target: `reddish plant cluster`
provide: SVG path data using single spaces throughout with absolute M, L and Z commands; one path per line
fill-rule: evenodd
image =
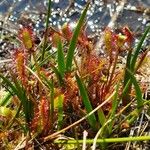
M 40 134 L 42 134 L 42 136 L 47 135 L 50 131 L 50 112 L 49 114 L 50 110 L 50 104 L 48 100 L 43 96 L 40 100 L 38 106 L 33 109 L 35 109 L 34 114 L 34 116 L 30 124 L 31 124 L 31 128 L 30 126 L 32 132 Z
M 27 97 L 27 101 L 32 103 L 33 114 L 28 123 L 29 128 L 32 133 L 36 135 L 45 136 L 50 133 L 54 132 L 58 124 L 57 119 L 61 120 L 58 112 L 61 111 L 59 99 L 58 97 L 62 94 L 63 104 L 63 111 L 64 115 L 69 115 L 71 117 L 72 112 L 78 116 L 82 116 L 86 112 L 86 108 L 83 101 L 82 102 L 83 97 L 81 95 L 79 86 L 77 82 L 76 75 L 79 74 L 84 86 L 93 109 L 102 103 L 113 93 L 118 83 L 123 81 L 124 73 L 122 69 L 118 65 L 118 60 L 121 55 L 121 52 L 124 51 L 128 52 L 132 50 L 133 34 L 127 27 L 123 28 L 120 34 L 116 34 L 115 32 L 108 28 L 104 31 L 104 48 L 106 52 L 107 57 L 100 57 L 95 55 L 93 47 L 94 47 L 93 43 L 89 40 L 83 28 L 77 39 L 77 54 L 74 58 L 73 70 L 69 72 L 64 71 L 63 76 L 57 69 L 58 66 L 57 61 L 57 56 L 52 57 L 50 61 L 45 63 L 44 65 L 41 65 L 41 61 L 39 56 L 36 50 L 36 45 L 34 41 L 34 34 L 30 28 L 25 28 L 25 27 L 19 31 L 19 39 L 21 40 L 21 44 L 20 49 L 16 50 L 13 56 L 14 63 L 13 66 L 15 72 L 11 71 L 14 81 L 18 80 L 25 93 Z M 73 35 L 73 31 L 70 29 L 68 24 L 66 24 L 61 31 L 57 31 L 51 28 L 49 34 L 50 41 L 54 47 L 57 47 L 59 42 L 65 43 L 63 49 L 67 49 L 70 41 Z M 108 102 L 105 106 L 102 107 L 102 111 L 106 117 L 112 108 L 112 102 Z M 123 86 L 119 90 L 119 97 L 122 92 Z M 130 94 L 135 95 L 133 89 Z M 144 59 L 146 54 L 141 58 Z M 64 59 L 66 54 L 64 51 Z M 79 60 L 75 61 L 77 57 Z M 80 56 L 77 55 L 81 52 Z M 65 122 L 63 126 L 66 126 Z M 141 64 L 139 61 L 139 65 Z

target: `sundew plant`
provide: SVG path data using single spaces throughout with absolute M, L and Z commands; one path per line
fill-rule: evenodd
M 125 147 L 126 142 L 134 142 L 138 143 L 150 140 L 150 136 L 145 132 L 146 128 L 139 130 L 137 135 L 131 137 L 129 134 L 136 122 L 141 116 L 144 111 L 148 117 L 150 110 L 150 101 L 144 96 L 147 90 L 148 84 L 139 81 L 139 77 L 144 74 L 143 68 L 149 61 L 149 47 L 146 47 L 144 52 L 140 52 L 143 47 L 144 42 L 150 32 L 150 26 L 147 27 L 136 45 L 133 32 L 126 26 L 121 29 L 119 33 L 108 27 L 105 28 L 102 35 L 103 46 L 100 51 L 103 50 L 105 54 L 98 56 L 95 50 L 95 44 L 87 35 L 85 28 L 86 13 L 89 8 L 88 2 L 76 24 L 76 28 L 72 30 L 68 23 L 64 24 L 60 30 L 54 28 L 49 26 L 50 10 L 51 1 L 49 1 L 45 33 L 41 42 L 37 45 L 36 38 L 36 34 L 31 26 L 24 26 L 18 30 L 18 48 L 14 49 L 7 72 L 0 72 L 1 84 L 0 107 L 0 147 L 3 149 L 93 149 L 91 150 L 112 148 L 112 149 Z M 122 63 L 123 56 L 125 53 L 125 63 Z

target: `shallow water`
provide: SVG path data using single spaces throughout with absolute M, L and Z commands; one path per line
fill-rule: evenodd
M 1 0 L 0 5 L 0 15 L 1 35 L 5 33 L 6 34 L 10 32 L 12 35 L 15 34 L 18 29 L 20 24 L 25 25 L 31 24 L 37 32 L 43 30 L 45 26 L 45 18 L 47 10 L 48 0 Z M 134 1 L 132 0 L 128 0 L 122 12 L 118 17 L 116 23 L 115 28 L 119 28 L 126 25 L 133 31 L 137 32 L 142 33 L 145 28 L 145 26 L 149 24 L 150 20 L 150 0 L 138 0 Z M 110 0 L 92 0 L 90 7 L 87 13 L 87 31 L 90 36 L 95 37 L 100 36 L 102 31 L 108 24 L 118 5 L 118 3 L 114 1 Z M 52 0 L 51 16 L 50 21 L 50 25 L 55 26 L 53 27 L 60 28 L 65 22 L 69 22 L 72 26 L 77 21 L 85 5 L 87 0 L 73 0 L 71 4 L 71 0 Z M 0 56 L 4 48 L 6 51 L 7 43 L 4 47 L 2 38 L 0 41 Z
M 11 22 L 15 22 L 15 23 L 23 17 L 32 18 L 36 23 L 36 28 L 42 28 L 44 27 L 42 18 L 41 16 L 46 13 L 47 9 L 47 2 L 49 1 L 43 0 L 2 0 L 0 3 L 0 9 L 1 19 L 5 17 L 9 14 L 9 21 Z M 65 22 L 69 22 L 76 21 L 79 17 L 86 3 L 86 0 L 74 0 L 72 4 L 72 7 L 67 7 L 71 4 L 71 0 L 52 0 L 52 15 L 50 19 L 51 24 L 54 26 L 60 26 Z M 110 14 L 115 10 L 117 4 L 114 0 L 114 2 L 109 2 L 110 0 L 107 1 L 107 3 L 101 0 L 93 0 L 93 1 L 88 12 L 87 19 L 89 22 L 90 30 L 93 32 L 97 31 L 108 24 L 111 18 Z M 147 15 L 143 16 L 143 13 L 138 11 L 130 10 L 136 7 L 150 8 L 150 1 L 148 0 L 137 0 L 136 2 L 132 0 L 128 0 L 127 4 L 124 10 L 123 11 L 122 15 L 120 15 L 118 19 L 118 23 L 121 25 L 127 25 L 132 26 L 130 27 L 134 29 L 138 26 L 142 26 L 142 24 L 146 24 L 147 22 L 146 21 L 142 22 L 145 17 L 148 22 L 150 18 Z

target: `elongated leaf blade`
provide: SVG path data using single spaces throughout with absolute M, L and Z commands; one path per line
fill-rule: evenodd
M 59 95 L 58 98 L 58 130 L 60 130 L 63 123 L 63 99 L 64 99 L 62 95 Z
M 132 51 L 129 51 L 127 56 L 126 67 L 126 68 L 130 70 L 130 66 L 132 58 Z M 125 86 L 130 78 L 130 77 L 127 70 L 125 70 L 124 81 L 124 86 Z
M 136 48 L 134 53 L 133 56 L 131 64 L 131 71 L 134 71 L 136 62 L 138 57 L 138 55 L 142 47 L 144 41 L 146 37 L 150 31 L 150 26 L 148 27 L 147 28 L 144 33 L 140 40 L 140 41 L 137 46 L 137 48 Z
M 8 106 L 6 105 L 10 104 L 12 95 L 11 93 L 7 93 L 5 97 L 3 97 L 5 98 L 1 100 L 0 105 L 1 106 Z
M 119 104 L 118 95 L 119 88 L 119 84 L 117 84 L 115 96 L 114 94 L 114 98 L 112 102 L 112 110 L 110 111 L 110 115 L 108 120 L 111 119 L 112 119 L 112 120 L 109 125 L 108 127 L 110 135 L 112 133 L 113 121 L 115 119 L 113 119 L 117 110 Z
M 50 110 L 51 124 L 53 124 L 54 120 L 54 83 L 52 78 L 51 84 L 51 88 L 50 99 L 50 105 L 51 103 L 50 107 L 51 105 Z
M 66 71 L 71 71 L 73 58 L 74 54 L 74 53 L 78 39 L 78 37 L 80 33 L 81 28 L 84 22 L 85 17 L 89 6 L 89 5 L 88 3 L 82 14 L 80 17 L 80 18 L 73 34 L 69 47 L 66 60 Z
M 12 81 L 9 81 L 6 77 L 1 74 L 0 73 L 0 78 L 2 78 L 4 82 L 5 83 L 6 83 L 8 87 L 10 87 L 13 92 L 16 93 L 17 93 L 17 89 L 16 88 L 11 82 Z
M 17 94 L 17 96 L 21 102 L 23 106 L 24 114 L 25 114 L 26 122 L 29 122 L 31 118 L 32 114 L 32 103 L 30 100 L 29 102 L 26 96 L 25 91 L 21 86 L 17 80 L 18 79 L 14 78 L 14 86 L 11 81 L 10 81 L 5 77 L 1 74 L 0 73 L 0 78 L 2 78 L 5 83 L 11 90 L 16 96 Z
M 105 124 L 106 120 L 106 118 L 102 109 L 101 107 L 98 111 L 98 117 L 99 121 L 102 126 Z
M 93 109 L 89 99 L 88 94 L 85 87 L 82 82 L 78 75 L 76 75 L 76 78 L 79 89 L 83 102 L 84 105 L 87 112 L 88 113 L 90 113 Z M 91 126 L 91 127 L 95 129 L 96 122 L 96 118 L 94 114 L 92 114 L 92 115 L 88 117 L 88 121 Z
M 61 86 L 63 86 L 63 79 L 58 69 L 53 65 L 51 65 L 51 66 L 53 70 L 56 75 L 57 78 L 60 85 Z
M 47 42 L 48 30 L 49 24 L 49 20 L 51 13 L 51 0 L 49 0 L 48 3 L 48 8 L 46 22 L 46 26 L 44 38 L 43 47 L 41 59 L 42 61 L 44 59 L 46 48 Z
M 131 71 L 128 70 L 129 73 L 131 78 L 131 82 L 133 83 L 135 89 L 136 95 L 137 104 L 137 108 L 139 108 L 143 106 L 143 99 L 142 92 L 138 83 L 134 75 Z
M 14 78 L 14 83 L 16 88 L 18 92 L 14 94 L 16 94 L 17 95 L 23 106 L 23 111 L 25 115 L 26 122 L 29 123 L 30 122 L 33 115 L 33 104 L 31 100 L 28 100 L 25 89 L 24 90 L 24 86 L 23 88 L 22 86 L 16 78 Z
M 62 77 L 64 76 L 65 68 L 65 62 L 63 50 L 62 43 L 60 39 L 58 41 L 58 45 L 57 58 L 58 65 L 58 69 Z
M 130 76 L 127 70 L 125 70 L 124 79 L 123 84 L 125 85 L 123 85 L 125 89 L 126 86 L 126 93 L 124 95 L 126 96 L 123 96 L 122 101 L 124 106 L 130 102 L 130 98 L 131 86 L 133 84 L 128 84 L 128 88 L 127 85 L 128 81 L 130 80 Z M 128 52 L 126 64 L 126 68 L 130 70 L 131 68 L 130 63 L 131 65 L 132 55 L 132 51 L 131 50 Z

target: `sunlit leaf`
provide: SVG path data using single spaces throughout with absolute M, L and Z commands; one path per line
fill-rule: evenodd
M 80 94 L 82 98 L 83 103 L 88 114 L 89 113 L 93 110 L 93 109 L 89 99 L 88 94 L 84 85 L 78 75 L 76 75 L 76 78 L 80 93 Z M 88 121 L 91 126 L 91 127 L 95 129 L 96 123 L 96 118 L 94 114 L 92 114 L 92 115 L 88 117 Z
M 79 33 L 80 35 L 81 28 L 84 22 L 84 20 L 86 16 L 87 11 L 89 6 L 89 5 L 88 3 L 82 14 L 80 17 L 80 18 L 74 32 L 71 40 L 70 43 L 67 55 L 66 62 L 66 71 L 71 71 L 73 58 L 74 54 L 74 53 L 78 39 Z

